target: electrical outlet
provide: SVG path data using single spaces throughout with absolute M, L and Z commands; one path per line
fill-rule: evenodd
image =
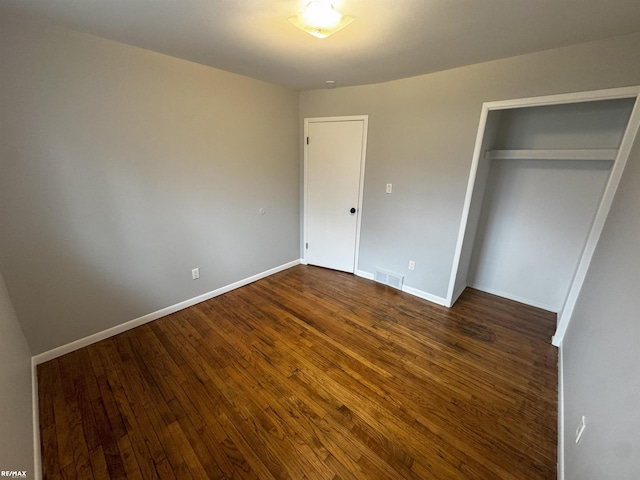
M 579 424 L 576 430 L 576 435 L 575 439 L 576 445 L 580 440 L 583 434 L 586 427 L 586 417 L 582 416 Z
M 415 261 L 411 260 L 409 262 L 408 269 L 411 270 L 415 270 Z
M 387 184 L 386 185 L 386 193 L 388 194 L 392 193 L 392 185 L 393 184 L 389 183 Z
M 199 268 L 195 268 L 193 269 L 192 270 L 192 279 L 195 280 L 199 278 L 200 277 Z

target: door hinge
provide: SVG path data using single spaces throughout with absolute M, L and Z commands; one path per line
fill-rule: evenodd
M 309 145 L 309 138 L 307 135 L 306 140 L 306 144 Z
M 309 247 L 308 241 L 306 244 L 306 249 L 310 248 Z

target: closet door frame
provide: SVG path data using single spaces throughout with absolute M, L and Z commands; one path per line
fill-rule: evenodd
M 470 212 L 475 202 L 481 202 L 483 194 L 473 199 L 480 161 L 490 161 L 484 159 L 485 137 L 490 112 L 526 107 L 556 105 L 594 101 L 621 99 L 635 99 L 635 103 L 619 148 L 617 152 L 605 190 L 600 203 L 563 308 L 558 314 L 558 323 L 556 331 L 551 341 L 556 347 L 561 344 L 572 315 L 589 266 L 609 212 L 640 125 L 640 86 L 628 87 L 510 100 L 483 103 L 482 108 L 460 225 L 446 300 L 448 306 L 452 306 L 466 287 L 466 278 L 468 265 L 460 265 L 463 253 L 465 234 L 474 234 L 475 232 L 467 231 L 470 221 Z

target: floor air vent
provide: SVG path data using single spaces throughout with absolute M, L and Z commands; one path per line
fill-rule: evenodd
M 380 269 L 375 270 L 374 280 L 378 282 L 401 290 L 403 283 L 403 276 L 395 273 L 385 271 Z

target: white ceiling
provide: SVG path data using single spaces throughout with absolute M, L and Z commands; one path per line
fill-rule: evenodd
M 4 10 L 45 17 L 73 29 L 301 90 L 323 88 L 326 80 L 334 80 L 338 86 L 375 83 L 572 44 L 640 31 L 640 0 L 337 0 L 333 3 L 344 13 L 356 17 L 354 22 L 329 38 L 319 39 L 299 30 L 286 20 L 300 8 L 301 0 L 0 0 L 0 13 Z

